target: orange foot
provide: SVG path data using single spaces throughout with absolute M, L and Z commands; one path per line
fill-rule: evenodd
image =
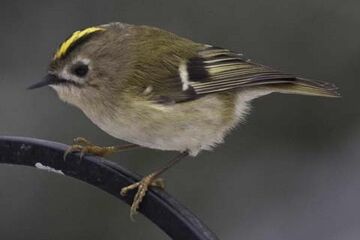
M 64 155 L 64 160 L 65 160 L 68 154 L 75 152 L 80 152 L 80 159 L 81 157 L 82 159 L 85 154 L 90 154 L 103 157 L 123 150 L 126 150 L 138 147 L 137 145 L 133 144 L 129 144 L 121 146 L 109 146 L 103 147 L 93 144 L 89 141 L 87 139 L 80 137 L 78 137 L 73 140 L 73 144 L 67 149 Z
M 137 192 L 132 203 L 130 211 L 130 217 L 134 222 L 134 217 L 137 213 L 137 211 L 142 201 L 146 194 L 146 193 L 150 186 L 158 187 L 162 189 L 166 188 L 165 187 L 164 180 L 160 178 L 155 177 L 159 174 L 156 172 L 146 176 L 140 181 L 136 183 L 130 185 L 126 187 L 122 188 L 120 194 L 124 197 L 128 192 L 129 191 L 137 188 Z

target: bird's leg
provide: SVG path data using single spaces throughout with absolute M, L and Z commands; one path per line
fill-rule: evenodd
M 81 158 L 86 154 L 92 154 L 98 156 L 105 156 L 118 152 L 134 149 L 139 147 L 141 147 L 135 144 L 128 144 L 116 146 L 106 146 L 104 147 L 96 145 L 92 143 L 86 139 L 81 137 L 78 137 L 73 140 L 73 144 L 67 149 L 64 155 L 64 159 L 66 159 L 67 155 L 73 152 L 80 152 L 80 158 Z
M 159 178 L 158 177 L 163 173 L 181 160 L 185 157 L 188 156 L 188 152 L 183 152 L 178 155 L 170 161 L 167 165 L 160 169 L 148 175 L 141 179 L 141 181 L 137 182 L 126 187 L 122 188 L 120 194 L 124 197 L 130 190 L 137 189 L 137 192 L 133 200 L 130 211 L 130 217 L 133 221 L 135 214 L 136 214 L 140 204 L 145 196 L 148 189 L 151 186 L 159 187 L 163 189 L 165 186 L 163 179 Z

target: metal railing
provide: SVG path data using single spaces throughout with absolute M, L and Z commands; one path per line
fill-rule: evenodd
M 42 140 L 30 138 L 0 136 L 0 163 L 22 165 L 50 171 L 56 173 L 72 177 L 80 180 L 97 187 L 130 205 L 135 193 L 130 193 L 123 198 L 118 191 L 123 187 L 139 181 L 140 177 L 130 172 L 117 164 L 98 157 L 90 156 L 84 156 L 81 160 L 77 154 L 69 154 L 66 161 L 63 160 L 63 156 L 68 146 L 63 144 Z M 139 211 L 160 228 L 170 237 L 177 240 L 217 240 L 216 235 L 209 230 L 198 218 L 163 190 L 152 188 L 149 191 L 141 204 Z

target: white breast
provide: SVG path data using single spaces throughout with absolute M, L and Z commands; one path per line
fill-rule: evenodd
M 244 118 L 249 109 L 248 102 L 255 97 L 269 93 L 269 91 L 247 91 L 245 92 L 240 92 L 237 97 L 236 107 L 233 119 L 225 121 L 223 116 L 224 102 L 215 95 L 210 95 L 194 101 L 185 103 L 170 105 L 161 105 L 148 102 L 134 102 L 131 106 L 127 105 L 108 115 L 104 114 L 98 115 L 90 111 L 83 109 L 86 115 L 97 125 L 103 130 L 109 134 L 117 138 L 146 147 L 163 150 L 190 151 L 191 155 L 196 155 L 202 150 L 209 150 L 218 144 L 223 142 L 224 137 L 228 131 L 232 129 L 239 121 Z

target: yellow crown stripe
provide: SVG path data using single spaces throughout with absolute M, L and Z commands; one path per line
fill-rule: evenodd
M 96 27 L 90 27 L 83 30 L 74 32 L 71 36 L 70 38 L 69 38 L 61 44 L 59 48 L 56 52 L 54 56 L 54 59 L 56 59 L 60 58 L 66 54 L 70 47 L 70 46 L 83 37 L 89 34 L 99 31 L 103 31 L 105 30 L 104 28 Z

